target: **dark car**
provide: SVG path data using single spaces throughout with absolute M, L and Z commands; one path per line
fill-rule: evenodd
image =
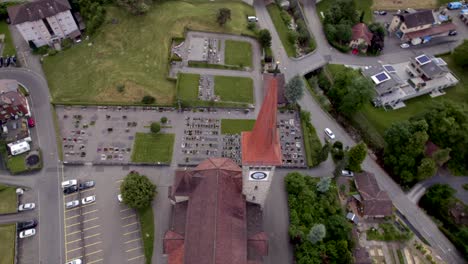
M 79 184 L 79 190 L 82 190 L 91 188 L 95 186 L 95 182 L 92 180 L 88 181 L 87 181 Z
M 36 219 L 33 219 L 33 220 L 21 222 L 18 222 L 17 226 L 17 230 L 20 231 L 33 228 L 37 226 L 38 223 Z
M 75 185 L 68 187 L 63 190 L 64 194 L 70 194 L 78 191 L 78 187 Z
M 453 30 L 451 31 L 450 31 L 448 35 L 451 36 L 456 36 L 458 34 L 457 31 Z

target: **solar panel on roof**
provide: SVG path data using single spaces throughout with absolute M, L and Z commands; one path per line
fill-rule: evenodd
M 417 62 L 421 65 L 423 65 L 429 62 L 430 62 L 430 58 L 425 55 L 421 55 L 415 58 Z
M 380 73 L 376 75 L 375 74 L 375 78 L 380 82 L 382 82 L 389 79 L 388 75 L 385 73 Z
M 385 65 L 383 66 L 386 71 L 390 73 L 396 72 L 395 68 L 393 66 L 389 65 Z

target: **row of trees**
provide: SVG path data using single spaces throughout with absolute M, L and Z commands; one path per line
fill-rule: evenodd
M 356 24 L 359 20 L 359 18 L 355 3 L 353 0 L 339 0 L 324 12 L 324 19 L 323 21 L 325 34 L 329 42 L 333 45 L 337 47 L 346 45 L 351 40 L 352 36 L 352 26 Z M 345 50 L 348 48 L 346 46 Z
M 338 200 L 336 187 L 330 178 L 325 178 L 319 179 L 297 173 L 290 173 L 285 177 L 286 188 L 288 195 L 288 199 L 290 218 L 290 223 L 289 234 L 295 248 L 295 258 L 297 263 L 353 263 L 351 251 L 354 243 L 351 239 L 351 225 L 346 219 L 343 211 Z
M 104 5 L 113 2 L 110 0 L 73 0 L 72 3 L 73 7 L 78 9 L 86 24 L 86 29 L 87 33 L 91 35 L 95 33 L 98 28 L 102 25 L 105 20 L 105 13 L 106 13 Z

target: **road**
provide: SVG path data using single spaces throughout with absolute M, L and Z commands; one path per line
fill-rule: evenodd
M 37 204 L 40 227 L 37 234 L 39 246 L 38 263 L 63 263 L 63 230 L 62 223 L 61 198 L 59 184 L 61 177 L 61 165 L 59 160 L 50 99 L 47 83 L 43 77 L 37 73 L 24 68 L 2 68 L 0 71 L 0 79 L 15 79 L 29 89 L 32 101 L 31 109 L 32 113 L 36 120 L 37 143 L 41 148 L 44 167 L 41 171 L 25 176 L 16 176 L 12 180 L 5 176 L 0 176 L 0 182 L 18 184 L 22 186 L 33 187 L 38 193 L 38 199 Z M 22 220 L 27 214 L 17 214 L 9 218 L 9 216 L 1 216 L 0 221 L 13 220 Z

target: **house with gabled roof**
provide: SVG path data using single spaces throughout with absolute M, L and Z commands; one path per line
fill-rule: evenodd
M 380 218 L 393 215 L 393 205 L 386 191 L 380 189 L 373 173 L 363 171 L 365 172 L 355 174 L 354 178 L 356 187 L 360 195 L 353 196 L 357 201 L 360 206 L 360 212 L 364 218 Z

